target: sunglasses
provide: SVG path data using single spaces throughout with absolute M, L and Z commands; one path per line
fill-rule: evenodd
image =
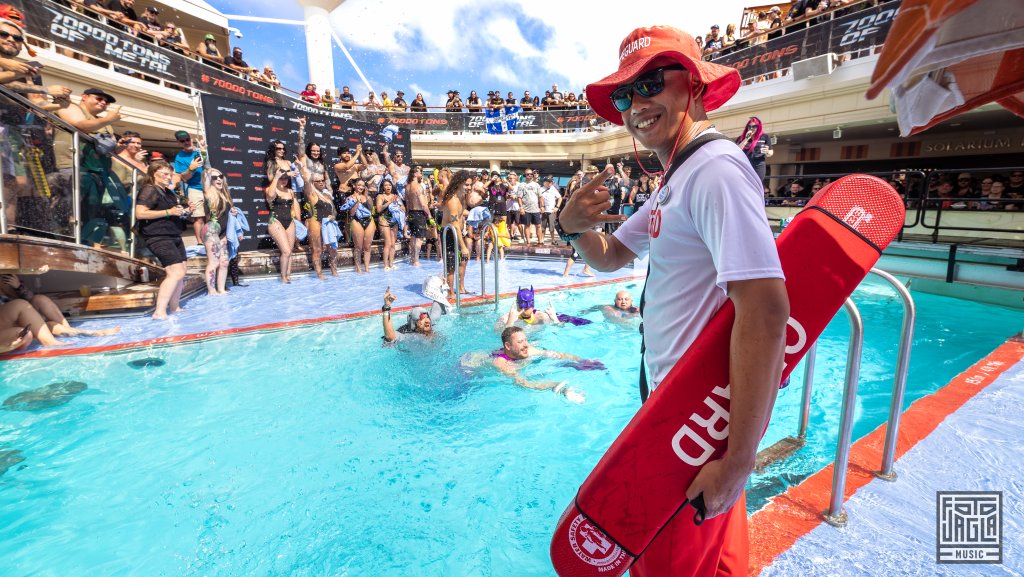
M 219 174 L 213 174 L 215 175 L 211 175 L 211 179 L 214 180 L 220 180 L 224 178 L 223 175 Z
M 24 42 L 24 37 L 17 35 L 4 31 L 0 31 L 0 39 L 6 39 L 10 38 L 19 43 Z
M 664 90 L 664 70 L 685 70 L 685 67 L 679 64 L 654 69 L 638 78 L 634 82 L 620 86 L 610 94 L 610 100 L 617 111 L 624 112 L 630 109 L 634 92 L 648 99 L 659 94 Z
M 275 147 L 274 150 L 279 151 L 283 151 L 286 149 L 282 146 L 278 146 L 280 147 Z
M 178 142 L 183 144 L 191 141 L 191 138 L 187 138 L 183 139 L 177 139 Z

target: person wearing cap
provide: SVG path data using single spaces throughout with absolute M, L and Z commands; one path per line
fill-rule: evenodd
M 24 16 L 10 5 L 0 6 L 0 84 L 13 91 L 27 95 L 37 104 L 50 111 L 66 108 L 70 103 L 71 89 L 61 85 L 42 86 L 40 75 L 41 66 L 36 63 L 25 62 L 18 58 L 24 48 L 33 57 L 35 53 L 25 41 Z M 45 96 L 52 97 L 53 103 L 46 102 Z
M 611 123 L 622 126 L 643 147 L 654 152 L 667 172 L 654 196 L 612 234 L 593 231 L 594 225 L 623 220 L 622 216 L 605 214 L 611 203 L 608 193 L 599 188 L 612 173 L 607 169 L 569 198 L 556 220 L 560 233 L 592 267 L 612 272 L 647 254 L 651 260 L 640 308 L 644 324 L 640 374 L 641 398 L 657 388 L 705 327 L 714 313 L 730 299 L 735 309 L 731 340 L 730 367 L 731 400 L 728 447 L 719 459 L 705 463 L 685 490 L 687 499 L 704 498 L 706 521 L 700 526 L 693 524 L 693 510 L 676 515 L 629 570 L 632 576 L 746 575 L 748 541 L 743 490 L 754 464 L 758 444 L 768 421 L 781 378 L 789 307 L 780 260 L 764 210 L 762 184 L 740 149 L 711 126 L 706 113 L 720 107 L 738 91 L 741 76 L 735 69 L 704 61 L 693 37 L 671 26 L 634 29 L 620 44 L 618 71 L 586 87 L 593 111 Z
M 166 40 L 170 32 L 158 21 L 159 9 L 155 6 L 150 6 L 145 9 L 143 16 L 139 17 L 139 21 L 145 28 L 144 33 L 158 40 Z
M 175 156 L 173 166 L 178 179 L 185 187 L 193 222 L 193 230 L 198 243 L 202 246 L 203 242 L 202 228 L 206 223 L 205 200 L 203 188 L 203 173 L 208 159 L 195 139 L 185 129 L 174 132 L 174 137 L 181 149 Z
M 222 57 L 217 46 L 215 36 L 209 33 L 204 36 L 202 41 L 196 46 L 195 52 L 205 59 L 219 63 L 222 61 Z
M 234 47 L 230 56 L 226 56 L 223 62 L 225 66 L 237 72 L 242 75 L 256 74 L 258 70 L 251 68 L 243 58 L 243 52 L 242 47 Z
M 720 32 L 720 27 L 716 24 L 714 24 L 705 38 L 704 43 L 704 54 L 709 55 L 723 47 L 723 41 L 719 34 Z
M 404 97 L 405 92 L 399 89 L 396 93 L 396 97 L 393 102 L 393 109 L 398 112 L 406 112 L 408 109 L 408 105 Z
M 439 302 L 435 301 L 430 311 L 422 307 L 415 307 L 408 312 L 407 322 L 396 331 L 391 318 L 392 303 L 397 299 L 388 286 L 383 296 L 382 317 L 382 322 L 384 334 L 383 339 L 386 343 L 393 343 L 397 341 L 404 341 L 411 338 L 417 338 L 423 341 L 431 342 L 439 335 L 433 330 L 433 326 L 444 310 Z
M 87 140 L 80 145 L 81 154 L 79 155 L 81 198 L 83 221 L 83 242 L 90 244 L 101 243 L 108 233 L 123 252 L 127 247 L 126 231 L 128 226 L 131 201 L 126 190 L 112 179 L 112 155 L 118 151 L 112 125 L 123 119 L 119 106 L 108 106 L 116 102 L 116 98 L 99 88 L 92 87 L 83 90 L 78 106 L 69 106 L 56 111 L 59 117 L 77 129 L 93 136 L 94 140 Z

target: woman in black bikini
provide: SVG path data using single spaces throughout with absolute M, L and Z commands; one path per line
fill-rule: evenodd
M 291 257 L 296 240 L 294 221 L 300 218 L 299 205 L 294 192 L 291 188 L 291 176 L 288 170 L 279 167 L 276 177 L 265 190 L 265 196 L 270 216 L 268 231 L 280 251 L 280 268 L 281 282 L 290 283 Z
M 305 183 L 305 197 L 303 205 L 303 209 L 309 216 L 306 222 L 308 233 L 307 239 L 311 250 L 311 258 L 314 270 L 320 280 L 327 280 L 322 271 L 322 255 L 324 248 L 322 232 L 322 222 L 325 218 L 331 221 L 336 220 L 336 211 L 334 206 L 332 193 L 326 178 L 326 171 L 316 171 L 310 167 L 316 163 L 311 163 L 309 157 L 300 155 L 297 163 Z M 337 249 L 331 245 L 327 245 L 329 264 L 332 276 L 337 276 Z M 300 123 L 300 132 L 305 124 L 305 118 L 301 118 Z
M 370 198 L 367 192 L 367 184 L 362 180 L 357 180 L 354 187 L 354 191 L 351 197 L 355 200 L 355 204 L 348 210 L 351 220 L 351 229 L 353 241 L 353 256 L 356 272 L 360 274 L 369 270 L 371 243 L 376 230 L 372 215 L 373 209 Z M 365 212 L 369 212 L 370 216 L 357 217 L 357 212 L 361 206 L 365 208 Z M 361 259 L 364 267 L 360 268 Z
M 376 198 L 376 207 L 377 219 L 384 245 L 382 257 L 385 272 L 394 269 L 394 259 L 396 251 L 396 239 L 398 224 L 393 222 L 388 206 L 398 198 L 395 192 L 393 182 L 385 179 L 381 184 L 381 191 Z

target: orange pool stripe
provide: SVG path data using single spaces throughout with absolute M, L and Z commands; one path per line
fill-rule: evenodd
M 791 548 L 796 541 L 823 522 L 822 513 L 828 508 L 834 465 L 830 465 L 773 499 L 768 506 L 750 517 L 750 555 L 749 576 L 756 576 L 780 554 Z M 1024 340 L 1011 339 L 936 392 L 913 403 L 902 415 L 896 450 L 897 459 L 930 434 L 947 417 L 1024 357 Z M 876 479 L 874 475 L 881 467 L 886 430 L 884 424 L 852 445 L 844 501 L 870 482 Z
M 269 323 L 247 327 L 241 327 L 150 339 L 139 341 L 98 346 L 57 349 L 39 349 L 24 353 L 11 353 L 0 355 L 0 360 L 49 358 L 76 355 L 106 353 L 135 348 L 170 345 L 259 331 L 284 329 L 319 323 L 347 320 L 379 314 L 379 310 L 372 310 L 306 319 Z M 568 289 L 592 287 L 644 278 L 637 275 L 617 278 L 579 283 L 546 288 L 538 288 L 535 292 L 547 292 Z M 485 304 L 493 299 L 493 295 L 479 295 L 461 300 L 462 304 L 472 306 Z M 402 312 L 418 306 L 429 306 L 430 302 L 393 308 L 393 312 Z M 499 294 L 499 298 L 507 298 L 517 295 L 514 291 Z

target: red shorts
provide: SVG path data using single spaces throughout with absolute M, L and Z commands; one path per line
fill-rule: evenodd
M 707 520 L 698 527 L 693 522 L 693 508 L 688 506 L 682 509 L 647 548 L 629 570 L 630 577 L 746 577 L 748 573 L 749 541 L 744 493 L 729 512 Z

